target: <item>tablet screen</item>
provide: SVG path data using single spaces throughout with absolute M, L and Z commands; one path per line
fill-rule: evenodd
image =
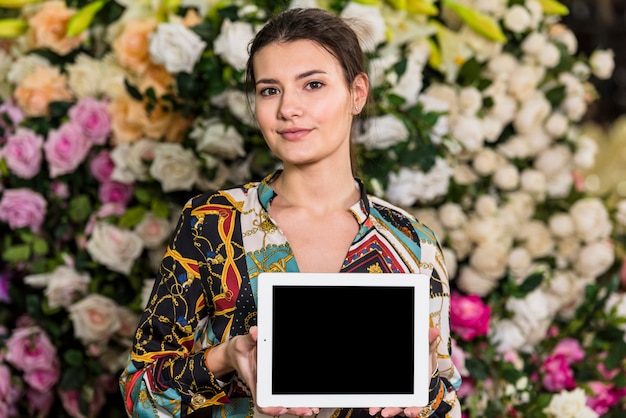
M 421 406 L 428 402 L 428 307 L 429 277 L 415 274 L 362 274 L 262 273 L 258 279 L 258 319 L 259 331 L 257 377 L 257 401 L 261 406 L 348 407 Z

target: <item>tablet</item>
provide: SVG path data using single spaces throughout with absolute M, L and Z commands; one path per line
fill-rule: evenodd
M 276 406 L 291 407 L 349 408 L 425 406 L 428 402 L 429 368 L 429 345 L 428 338 L 430 277 L 424 274 L 386 273 L 375 274 L 361 273 L 266 273 L 259 274 L 258 281 L 257 404 L 262 407 Z

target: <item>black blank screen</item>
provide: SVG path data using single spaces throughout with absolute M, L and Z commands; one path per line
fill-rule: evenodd
M 272 392 L 278 394 L 413 394 L 414 370 L 414 289 L 410 287 L 322 286 L 278 286 L 274 288 L 272 371 L 273 375 Z

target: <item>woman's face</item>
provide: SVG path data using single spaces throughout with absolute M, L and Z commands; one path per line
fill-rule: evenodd
M 347 85 L 342 68 L 336 58 L 315 42 L 307 40 L 299 40 L 287 43 L 272 43 L 259 50 L 254 57 L 255 95 L 255 114 L 261 130 L 270 149 L 284 164 L 286 168 L 291 165 L 298 166 L 316 164 L 321 162 L 335 164 L 350 164 L 350 133 L 353 115 L 356 114 L 355 106 L 362 108 L 366 98 L 368 85 L 366 75 L 359 75 L 351 87 Z

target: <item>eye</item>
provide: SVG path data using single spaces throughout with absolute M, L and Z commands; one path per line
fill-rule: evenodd
M 270 96 L 275 95 L 279 93 L 278 89 L 277 89 L 273 87 L 266 87 L 268 88 L 261 89 L 258 93 L 262 96 Z
M 321 82 L 317 81 L 312 81 L 308 83 L 307 82 L 306 89 L 310 90 L 314 90 L 322 88 L 325 85 Z

